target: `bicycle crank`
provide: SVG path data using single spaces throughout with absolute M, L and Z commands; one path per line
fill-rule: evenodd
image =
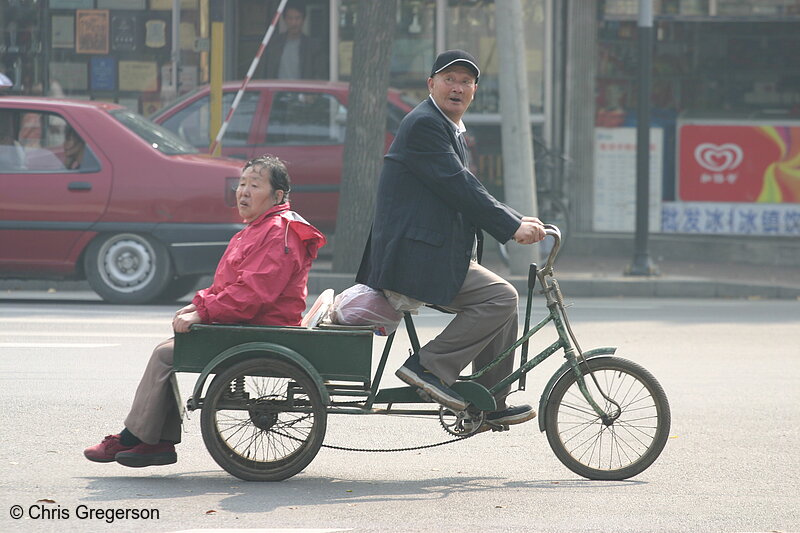
M 441 405 L 439 411 L 439 420 L 444 430 L 454 436 L 463 437 L 475 434 L 485 424 L 485 413 L 470 406 L 466 410 L 456 411 Z

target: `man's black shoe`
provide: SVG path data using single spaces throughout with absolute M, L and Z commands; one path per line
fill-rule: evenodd
M 410 357 L 394 374 L 403 381 L 422 390 L 434 400 L 439 403 L 451 409 L 458 411 L 466 409 L 467 404 L 461 396 L 454 391 L 439 378 L 422 366 L 419 361 L 419 356 L 416 354 Z
M 486 417 L 486 422 L 497 425 L 511 425 L 523 423 L 536 417 L 536 411 L 529 405 L 523 404 L 519 406 L 509 406 L 504 410 L 488 413 Z
M 519 406 L 509 406 L 503 410 L 487 413 L 485 421 L 477 431 L 476 433 L 481 433 L 491 429 L 495 431 L 503 431 L 508 429 L 508 426 L 523 423 L 536 417 L 536 411 L 529 405 L 523 404 Z

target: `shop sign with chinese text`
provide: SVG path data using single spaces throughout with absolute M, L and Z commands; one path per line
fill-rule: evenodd
M 795 236 L 800 235 L 800 123 L 771 123 L 744 121 L 740 122 L 696 122 L 680 124 L 678 135 L 678 202 L 665 202 L 662 206 L 662 228 L 663 232 L 778 235 Z

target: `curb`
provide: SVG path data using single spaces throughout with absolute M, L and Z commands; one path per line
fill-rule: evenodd
M 696 298 L 761 299 L 800 300 L 800 286 L 791 286 L 771 284 L 743 283 L 699 278 L 661 277 L 628 277 L 622 276 L 600 277 L 583 274 L 558 274 L 557 279 L 565 297 Z M 39 291 L 52 292 L 92 292 L 86 281 L 30 280 L 20 280 L 0 279 L 0 295 L 8 297 L 23 292 Z M 308 281 L 308 294 L 319 294 L 328 287 L 338 293 L 355 284 L 354 274 L 342 274 L 312 269 Z M 520 276 L 505 277 L 523 297 L 527 294 L 527 278 Z M 206 286 L 212 282 L 210 277 L 206 281 Z

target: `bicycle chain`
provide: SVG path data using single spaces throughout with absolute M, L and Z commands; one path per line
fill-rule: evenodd
M 432 444 L 409 447 L 380 449 L 356 448 L 333 445 L 327 445 L 323 443 L 320 447 L 331 449 L 356 452 L 379 453 L 388 453 L 410 451 L 426 449 L 437 447 L 465 440 L 475 435 L 476 434 L 472 434 L 461 437 L 458 437 L 450 440 Z
M 472 437 L 478 432 L 472 434 L 437 443 L 410 447 L 396 448 L 377 449 L 348 447 L 335 445 L 321 444 L 322 449 L 323 448 L 345 451 L 375 453 L 391 453 L 427 449 L 441 446 L 465 440 Z M 289 439 L 301 442 L 305 442 L 305 440 L 277 431 L 273 430 L 271 431 Z

